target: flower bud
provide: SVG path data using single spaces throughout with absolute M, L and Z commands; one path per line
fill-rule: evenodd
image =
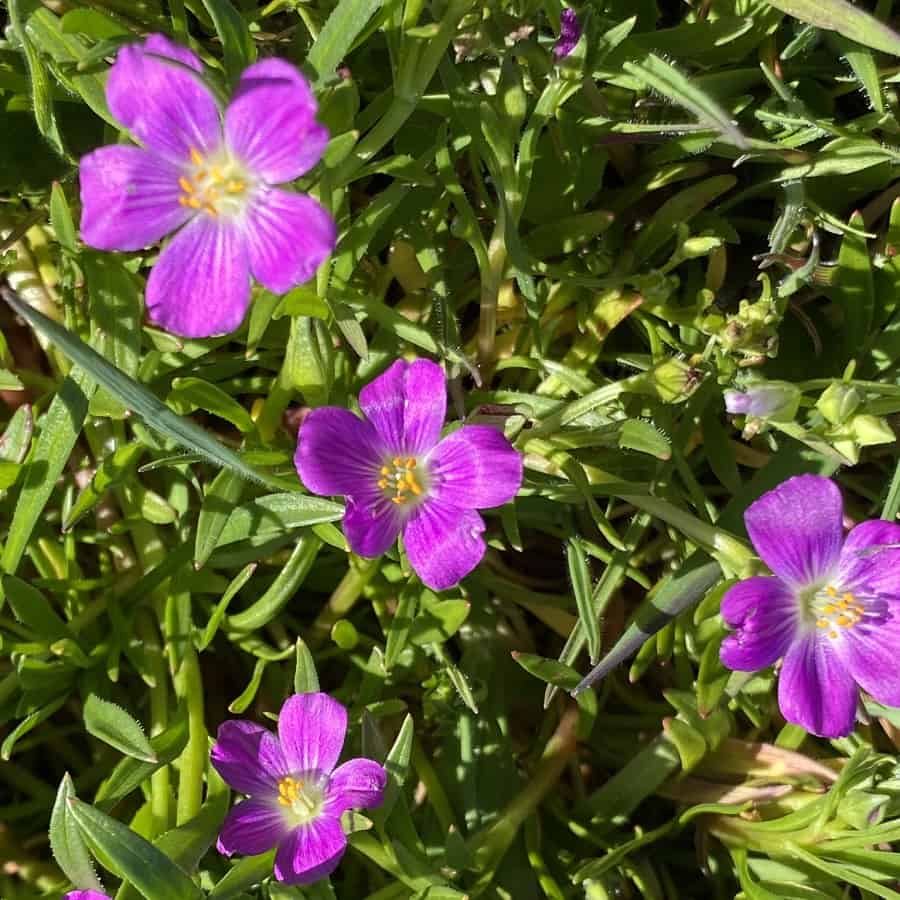
M 849 422 L 848 426 L 856 442 L 861 446 L 869 446 L 894 442 L 896 438 L 892 430 L 887 424 L 883 418 L 868 414 L 855 415 Z
M 840 424 L 844 422 L 853 414 L 863 401 L 861 394 L 856 388 L 843 382 L 834 382 L 823 392 L 816 403 L 816 407 L 831 424 Z
M 787 382 L 779 381 L 752 383 L 742 391 L 732 390 L 723 391 L 726 411 L 731 414 L 741 414 L 757 418 L 779 421 L 789 421 L 793 419 L 798 409 L 801 392 L 797 387 Z

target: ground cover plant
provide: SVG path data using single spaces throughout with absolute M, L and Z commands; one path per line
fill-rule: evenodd
M 900 401 L 900 97 L 900 45 L 890 0 L 858 7 L 839 0 L 548 3 L 459 0 L 5 0 L 0 86 L 0 898 L 391 900 L 681 898 L 900 898 L 900 524 L 900 473 L 895 438 Z

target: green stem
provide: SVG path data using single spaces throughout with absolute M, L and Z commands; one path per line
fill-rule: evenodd
M 177 824 L 181 825 L 193 818 L 199 813 L 202 802 L 203 782 L 207 764 L 208 738 L 204 718 L 204 700 L 202 679 L 198 660 L 193 644 L 186 648 L 180 669 L 175 678 L 176 693 L 186 703 L 188 715 L 188 743 L 180 758 L 180 772 L 177 805 Z
M 158 632 L 153 618 L 148 611 L 142 610 L 137 623 L 149 670 L 148 674 L 153 678 L 153 684 L 150 690 L 150 722 L 149 729 L 151 737 L 163 732 L 168 725 L 168 707 L 167 670 Z M 168 766 L 162 766 L 152 774 L 150 781 L 150 810 L 151 820 L 149 837 L 153 837 L 166 831 L 169 827 L 170 770 Z

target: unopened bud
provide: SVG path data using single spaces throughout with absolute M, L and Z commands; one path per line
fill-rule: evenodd
M 843 382 L 834 382 L 823 392 L 816 403 L 816 407 L 831 424 L 840 424 L 846 421 L 855 412 L 864 399 L 856 388 Z
M 771 381 L 748 385 L 743 391 L 729 390 L 724 391 L 724 399 L 727 412 L 731 414 L 741 414 L 757 418 L 778 421 L 791 421 L 797 413 L 801 392 L 795 385 L 780 381 Z
M 868 414 L 861 414 L 853 417 L 848 423 L 848 427 L 857 443 L 861 446 L 869 446 L 890 443 L 895 440 L 895 435 L 883 418 Z

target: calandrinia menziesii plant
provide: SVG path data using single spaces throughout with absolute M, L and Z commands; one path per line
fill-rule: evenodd
M 252 65 L 243 72 L 231 101 L 223 112 L 201 77 L 202 67 L 196 54 L 154 34 L 141 43 L 123 46 L 110 70 L 105 93 L 111 114 L 142 144 L 105 146 L 88 154 L 80 162 L 82 212 L 81 235 L 87 245 L 103 250 L 135 251 L 152 245 L 174 232 L 148 277 L 146 297 L 150 321 L 181 336 L 202 337 L 228 333 L 241 324 L 250 300 L 251 275 L 271 292 L 282 293 L 309 279 L 335 246 L 336 227 L 329 213 L 312 197 L 275 187 L 307 173 L 319 161 L 329 136 L 316 119 L 317 104 L 307 81 L 294 66 L 276 57 Z
M 834 482 L 818 475 L 803 475 L 789 479 L 751 504 L 745 512 L 745 524 L 755 549 L 774 575 L 752 577 L 731 587 L 722 598 L 721 611 L 726 623 L 736 630 L 721 646 L 721 660 L 733 670 L 756 671 L 781 660 L 778 689 L 779 706 L 786 719 L 821 737 L 847 736 L 854 729 L 859 687 L 883 704 L 900 706 L 900 549 L 900 526 L 880 519 L 863 522 L 844 536 L 842 498 Z
M 216 849 L 228 856 L 236 853 L 257 855 L 277 846 L 274 867 L 275 879 L 292 884 L 308 884 L 327 876 L 336 868 L 348 844 L 339 818 L 348 809 L 377 807 L 382 803 L 387 777 L 384 768 L 372 759 L 354 758 L 335 768 L 343 747 L 347 726 L 347 709 L 325 693 L 295 694 L 286 700 L 279 713 L 277 736 L 251 721 L 231 720 L 221 724 L 211 755 L 212 764 L 231 787 L 250 796 L 231 809 L 221 829 Z
M 477 510 L 511 502 L 521 486 L 523 467 L 521 456 L 496 427 L 465 425 L 441 440 L 440 435 L 446 413 L 446 381 L 442 368 L 429 360 L 398 361 L 360 391 L 359 400 L 365 421 L 343 408 L 325 407 L 312 410 L 300 427 L 295 463 L 303 485 L 318 495 L 346 495 L 344 532 L 351 549 L 364 557 L 376 557 L 386 552 L 402 532 L 409 562 L 426 586 L 439 591 L 453 586 L 476 567 L 485 553 L 484 523 Z

